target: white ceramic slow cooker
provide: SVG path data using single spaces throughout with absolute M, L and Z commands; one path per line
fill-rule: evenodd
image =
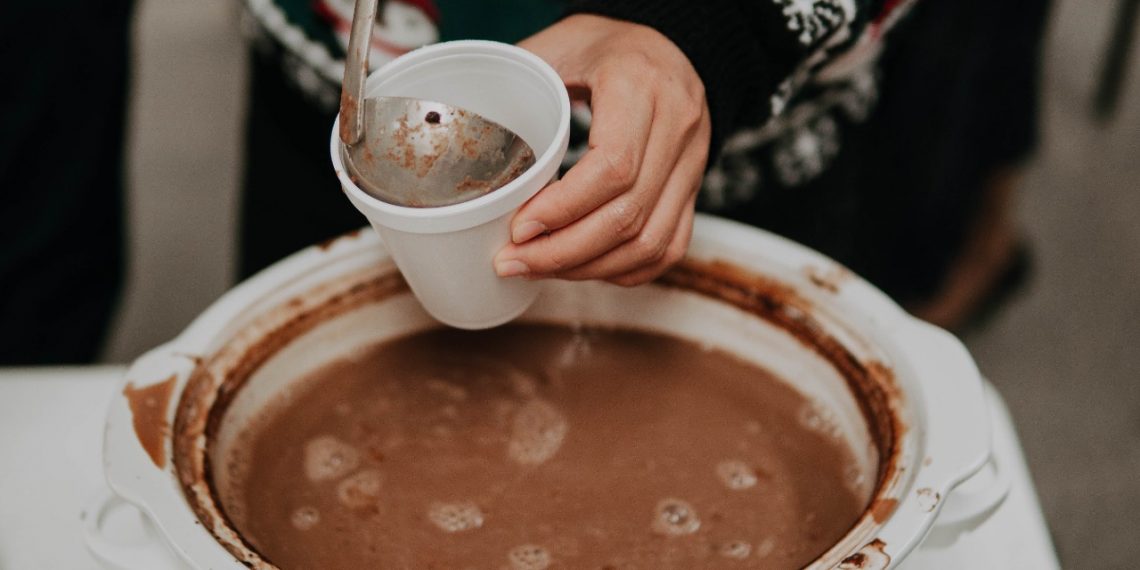
M 964 347 L 950 334 L 912 318 L 879 291 L 822 255 L 763 231 L 708 216 L 699 216 L 687 258 L 655 283 L 631 289 L 600 283 L 550 282 L 521 320 L 608 325 L 661 331 L 717 347 L 764 366 L 816 403 L 846 438 L 863 476 L 868 507 L 854 528 L 808 568 L 894 568 L 923 539 L 948 501 L 957 521 L 995 507 L 1002 493 L 950 494 L 988 461 L 990 440 L 981 377 Z M 107 415 L 104 445 L 105 472 L 113 491 L 145 513 L 168 544 L 190 567 L 201 569 L 271 568 L 226 521 L 211 491 L 211 460 L 222 455 L 247 417 L 309 371 L 361 347 L 435 326 L 409 291 L 377 236 L 368 230 L 298 252 L 228 292 L 174 340 L 140 357 L 130 369 Z

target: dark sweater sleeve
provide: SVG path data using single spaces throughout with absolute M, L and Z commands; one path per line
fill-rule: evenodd
M 785 99 L 796 88 L 794 74 L 803 75 L 823 65 L 844 46 L 852 43 L 871 19 L 867 14 L 879 10 L 884 0 L 811 0 L 805 8 L 803 0 L 570 0 L 566 14 L 589 13 L 642 24 L 654 28 L 675 43 L 690 60 L 704 84 L 712 122 L 709 164 L 713 164 L 726 138 L 737 128 L 762 124 L 782 107 L 773 97 Z

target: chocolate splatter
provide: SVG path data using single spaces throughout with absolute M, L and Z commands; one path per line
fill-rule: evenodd
M 155 465 L 161 469 L 165 466 L 164 442 L 169 432 L 169 422 L 166 416 L 166 411 L 172 395 L 177 376 L 172 375 L 164 381 L 140 388 L 135 388 L 133 383 L 128 382 L 122 393 L 127 399 L 132 415 L 133 426 L 138 440 Z

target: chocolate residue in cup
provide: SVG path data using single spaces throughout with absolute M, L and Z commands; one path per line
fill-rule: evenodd
M 172 395 L 177 376 L 172 375 L 166 380 L 140 388 L 135 388 L 133 382 L 128 382 L 122 393 L 127 398 L 132 414 L 133 427 L 140 443 L 158 469 L 165 467 L 164 442 L 169 432 L 169 422 L 166 417 L 166 411 Z
M 479 180 L 473 179 L 469 174 L 455 186 L 455 192 L 458 194 L 477 193 L 481 195 L 489 192 L 494 189 L 493 186 L 494 182 L 487 180 Z

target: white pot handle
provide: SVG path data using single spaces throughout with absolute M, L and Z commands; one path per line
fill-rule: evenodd
M 90 502 L 84 511 L 83 530 L 85 545 L 90 554 L 107 570 L 140 570 L 181 569 L 185 568 L 166 547 L 163 540 L 154 529 L 148 517 L 133 505 L 105 488 Z M 126 509 L 130 512 L 116 515 L 113 521 L 111 514 L 120 509 Z
M 1010 491 L 1012 483 L 1010 475 L 997 460 L 993 453 L 982 469 L 956 487 L 949 495 L 935 522 L 935 528 L 960 527 L 973 528 L 985 521 L 1004 502 Z

